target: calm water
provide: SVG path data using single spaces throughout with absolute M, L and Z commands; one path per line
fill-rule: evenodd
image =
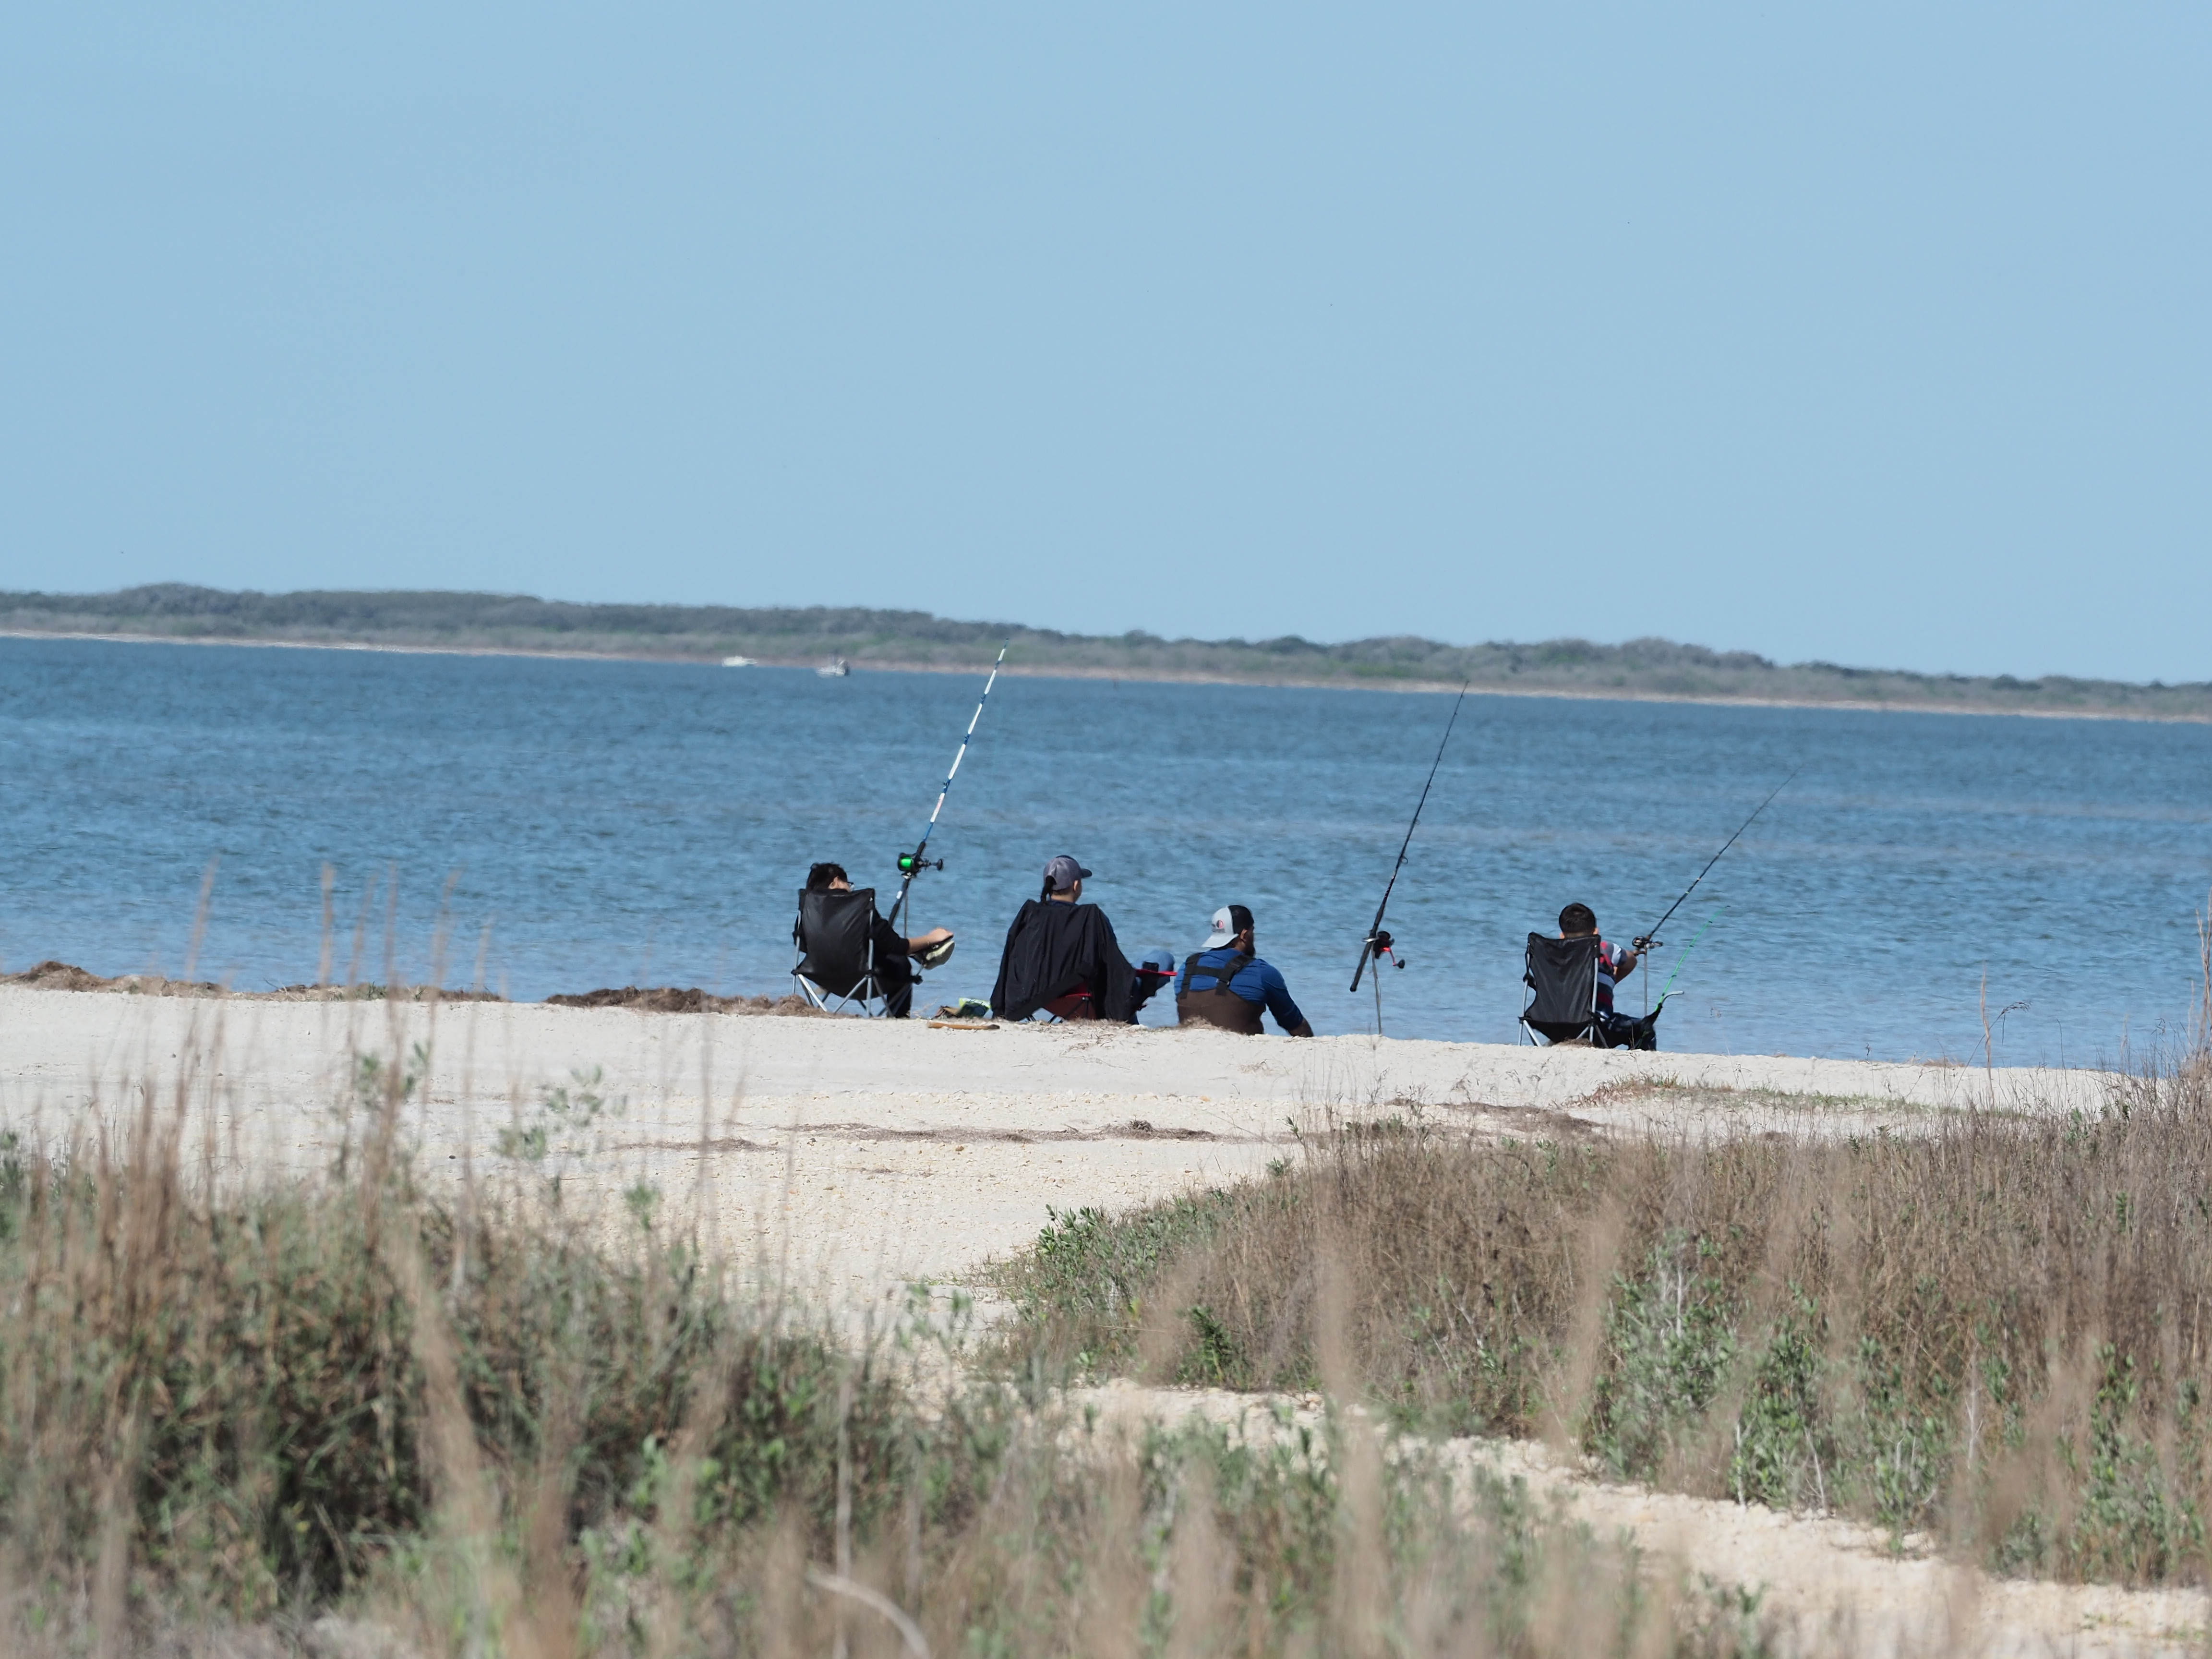
M 204 872 L 217 868 L 198 973 L 254 989 L 312 978 L 323 945 L 321 866 L 336 866 L 339 972 L 373 884 L 397 872 L 397 968 L 422 978 L 448 881 L 453 984 L 475 975 L 520 999 L 625 981 L 786 991 L 793 895 L 811 859 L 832 857 L 888 890 L 896 854 L 915 838 L 980 685 L 980 676 L 811 673 L 606 662 L 0 640 L 0 967 L 57 956 L 103 972 L 185 968 Z M 1678 947 L 1718 915 L 1680 973 L 1661 1030 L 1665 1048 L 1887 1057 L 1979 1054 L 1984 974 L 2001 1061 L 2088 1061 L 2181 1030 L 2195 994 L 2195 913 L 2212 881 L 2212 727 L 1470 697 L 1392 908 L 1408 969 L 1385 975 L 1383 1020 L 1393 1034 L 1511 1040 L 1522 937 L 1581 897 L 1616 939 L 1648 925 L 1768 788 L 1801 762 L 1805 769 L 1667 931 Z M 988 994 L 1005 924 L 1054 852 L 1080 857 L 1127 951 L 1195 948 L 1215 905 L 1242 901 L 1319 1030 L 1368 1030 L 1374 1004 L 1346 990 L 1352 963 L 1449 708 L 1449 696 L 1004 678 L 933 843 L 948 866 L 923 878 L 915 922 L 956 929 L 961 953 L 924 984 L 921 1004 Z M 376 896 L 361 976 L 385 977 L 385 897 Z

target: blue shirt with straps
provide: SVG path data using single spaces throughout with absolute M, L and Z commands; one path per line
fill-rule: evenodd
M 1271 964 L 1255 957 L 1229 980 L 1227 989 L 1246 1001 L 1262 1004 L 1284 1030 L 1293 1030 L 1305 1018 L 1290 995 L 1282 974 Z M 1206 968 L 1223 968 L 1239 953 L 1231 945 L 1200 952 L 1179 975 L 1176 989 L 1177 996 L 1214 989 L 1219 975 L 1206 972 Z

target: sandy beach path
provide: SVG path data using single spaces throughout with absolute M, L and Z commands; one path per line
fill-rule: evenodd
M 1572 1517 L 1603 1539 L 1629 1534 L 1656 1559 L 1671 1564 L 1687 1580 L 1747 1592 L 1758 1599 L 1757 1621 L 1777 1656 L 1849 1654 L 1885 1659 L 2172 1659 L 2204 1653 L 2210 1603 L 2202 1588 L 2136 1589 L 1996 1577 L 1939 1553 L 1922 1534 L 1899 1538 L 1838 1516 L 1778 1511 L 1608 1480 L 1584 1458 L 1537 1442 L 1472 1437 L 1427 1442 L 1413 1437 L 1398 1443 L 1436 1455 L 1456 1477 L 1476 1472 L 1524 1485 L 1540 1509 Z M 1139 1435 L 1146 1423 L 1207 1422 L 1248 1445 L 1294 1444 L 1301 1425 L 1322 1440 L 1320 1395 L 1253 1395 L 1206 1389 L 1149 1388 L 1118 1380 L 1072 1396 L 1109 1434 Z M 1357 1406 L 1351 1415 L 1370 1433 L 1381 1426 Z

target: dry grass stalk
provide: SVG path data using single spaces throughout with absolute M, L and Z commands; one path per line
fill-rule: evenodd
M 1039 1363 L 1247 1388 L 1353 1389 L 1408 1421 L 1568 1441 L 1619 1472 L 1700 1494 L 1860 1514 L 1904 1532 L 1931 1532 L 1996 1565 L 2133 1583 L 2201 1578 L 2212 1494 L 2212 1077 L 2194 1057 L 2130 1082 L 2100 1115 L 1991 1114 L 1933 1120 L 1912 1135 L 1487 1141 L 1416 1121 L 1340 1122 L 1310 1140 L 1304 1160 L 1261 1182 L 1127 1217 L 1064 1216 L 1007 1275 Z
M 620 1249 L 517 1178 L 467 1184 L 457 1209 L 416 1182 L 407 1116 L 431 1078 L 432 1050 L 394 1051 L 356 1068 L 341 1159 L 322 1176 L 279 1186 L 224 1188 L 206 1135 L 188 1179 L 180 1127 L 213 1085 L 199 1074 L 170 1103 L 139 1097 L 124 1130 L 81 1146 L 0 1147 L 0 1297 L 21 1316 L 0 1331 L 0 1535 L 12 1651 L 141 1650 L 154 1630 L 301 1631 L 335 1608 L 365 1615 L 424 1656 L 820 1654 L 842 1632 L 854 1659 L 926 1650 L 1062 1654 L 1729 1652 L 1744 1632 L 1623 1555 L 1532 1517 L 1515 1495 L 1389 1455 L 1374 1420 L 1337 1411 L 1327 1432 L 1250 1444 L 1214 1431 L 1086 1436 L 1044 1390 L 981 1385 L 921 1404 L 902 1391 L 879 1346 L 853 1351 L 784 1303 L 738 1300 L 693 1244 L 642 1224 Z M 1440 1218 L 1468 1150 L 1348 1127 L 1336 1160 L 1316 1159 L 1306 1218 L 1216 1227 L 1214 1252 L 1166 1251 L 1119 1302 L 1127 1344 L 1164 1372 L 1184 1363 L 1198 1329 L 1211 1380 L 1238 1381 L 1251 1352 L 1328 1383 L 1341 1400 L 1374 1392 L 1378 1359 L 1413 1354 L 1413 1393 L 1457 1376 L 1458 1346 L 1496 1334 L 1483 1281 L 1441 1279 L 1465 1248 L 1400 1224 Z M 1524 1148 L 1477 1189 L 1494 1260 L 1532 1269 L 1529 1305 L 1589 1334 L 1580 1368 L 1506 1358 L 1491 1370 L 1529 1414 L 1604 1400 L 1618 1343 L 1606 1287 L 1640 1268 L 1654 1219 L 1704 1213 L 1727 1184 L 1679 1147 L 1593 1208 L 1552 1152 Z M 1738 1253 L 1779 1284 L 1834 1239 L 1821 1208 L 1838 1188 L 1825 1166 L 1796 1177 L 1794 1232 Z M 1376 1287 L 1409 1284 L 1434 1302 L 1425 1346 L 1387 1347 Z M 1574 1224 L 1602 1210 L 1619 1220 L 1595 1252 Z M 1795 1305 L 1769 1285 L 1759 1309 Z M 1263 1210 L 1297 1183 L 1262 1187 Z

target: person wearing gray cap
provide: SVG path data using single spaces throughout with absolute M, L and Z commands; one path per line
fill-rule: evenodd
M 1071 856 L 1061 854 L 1047 863 L 1040 897 L 1025 902 L 1009 929 L 990 1005 L 998 1018 L 1024 1020 L 1041 1009 L 1064 1019 L 1097 1019 L 1133 1024 L 1135 973 L 1120 948 L 1111 922 L 1097 905 L 1081 903 L 1082 883 L 1094 873 Z
M 1072 855 L 1061 854 L 1052 858 L 1044 868 L 1041 902 L 1079 902 L 1082 881 L 1092 877 L 1093 872 L 1083 867 Z
M 1247 906 L 1234 904 L 1218 908 L 1211 919 L 1212 932 L 1203 949 L 1186 960 L 1176 986 L 1176 1007 L 1180 1024 L 1204 1024 L 1248 1035 L 1262 1034 L 1262 1012 L 1273 1014 L 1281 1030 L 1293 1036 L 1313 1036 L 1312 1026 L 1291 999 L 1281 972 L 1255 955 L 1254 917 Z

